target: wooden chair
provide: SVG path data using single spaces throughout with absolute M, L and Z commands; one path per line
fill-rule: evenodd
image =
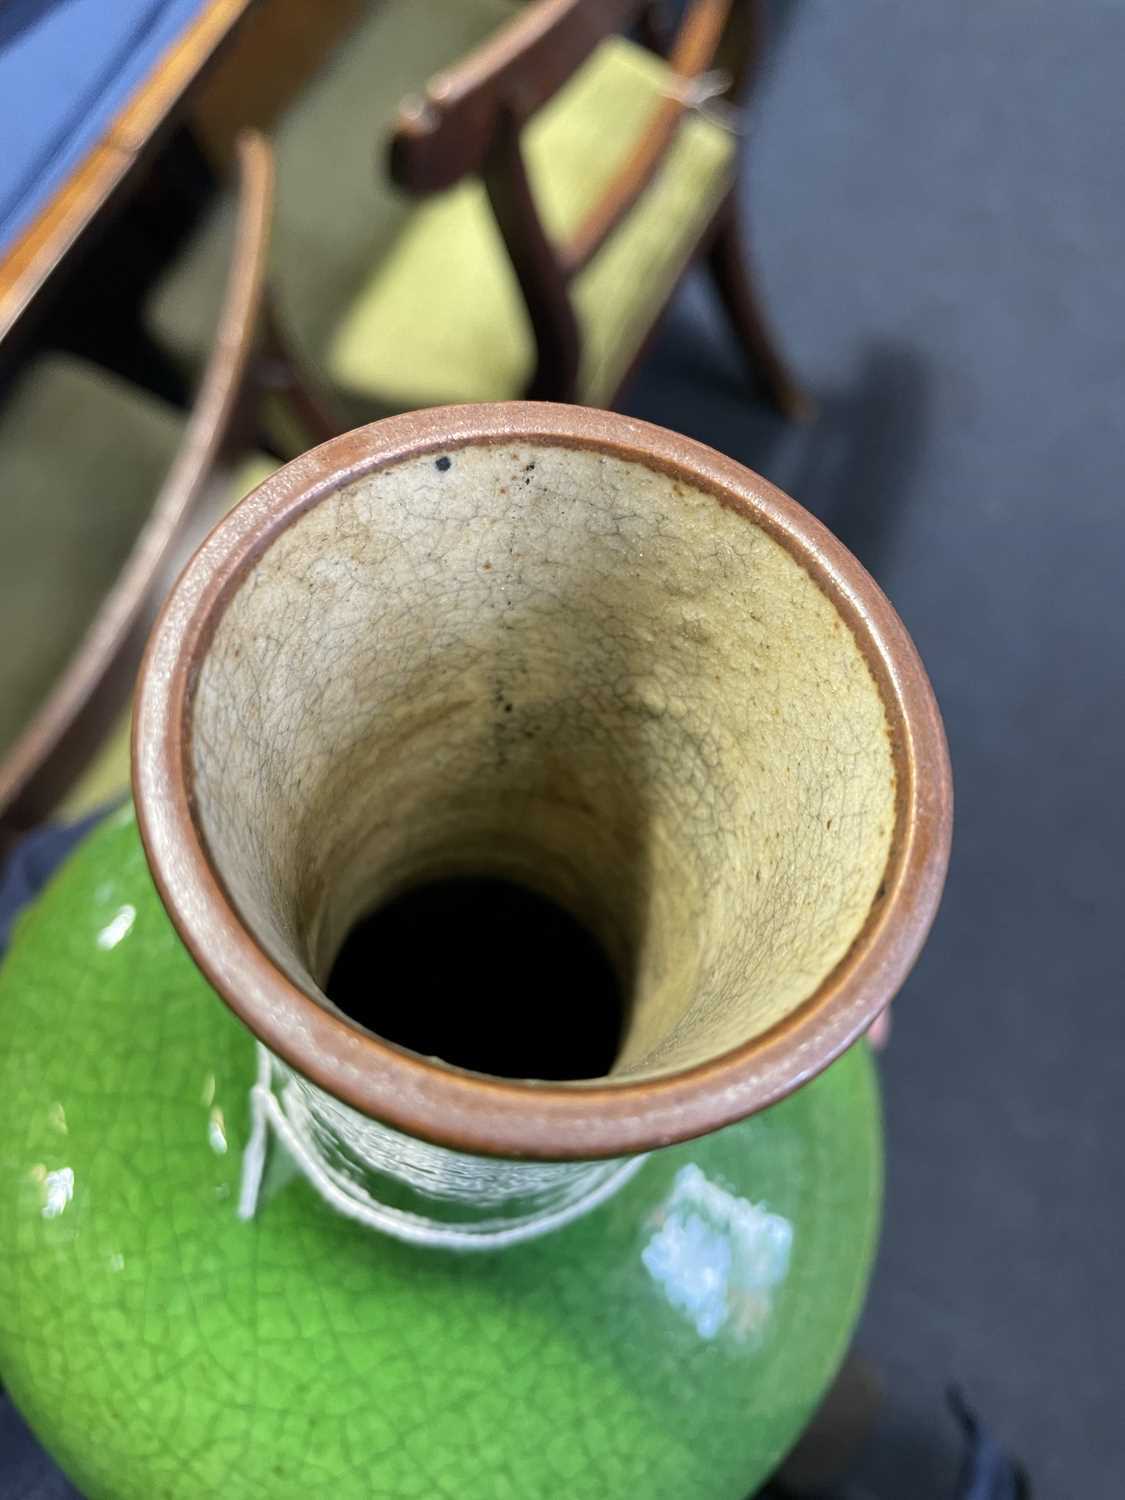
M 295 378 L 273 338 L 264 302 L 272 197 L 272 154 L 263 136 L 247 135 L 240 144 L 238 210 L 221 314 L 194 408 L 186 422 L 179 411 L 77 358 L 45 353 L 17 372 L 0 410 L 0 630 L 6 646 L 0 658 L 0 846 L 59 807 L 76 812 L 128 785 L 127 708 L 132 682 L 154 613 L 180 565 L 216 518 L 275 466 L 252 450 L 258 407 L 271 383 L 287 396 Z
M 655 7 L 640 0 L 536 0 L 519 8 L 504 0 L 381 0 L 278 128 L 279 223 L 276 279 L 281 310 L 299 345 L 327 374 L 352 422 L 408 407 L 528 396 L 611 406 L 688 265 L 704 255 L 762 395 L 787 416 L 803 415 L 806 403 L 772 345 L 750 284 L 735 202 L 739 137 L 734 107 L 747 83 L 758 37 L 756 0 L 693 0 L 678 30 L 663 36 Z M 160 290 L 152 308 L 152 323 L 168 345 L 190 360 L 196 301 L 214 263 L 212 223 Z M 485 28 L 485 40 L 405 99 L 411 68 L 451 42 L 445 15 L 456 15 L 460 35 Z M 386 183 L 369 171 L 373 145 L 388 168 Z M 651 48 L 615 34 L 637 22 Z

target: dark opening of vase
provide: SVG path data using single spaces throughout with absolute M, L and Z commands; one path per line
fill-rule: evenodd
M 360 920 L 349 932 L 332 967 L 325 992 L 342 1012 L 385 1040 L 449 1064 L 500 1077 L 569 1080 L 600 1077 L 609 1072 L 619 1054 L 625 1006 L 619 979 L 601 944 L 578 919 L 551 899 L 514 881 L 488 876 L 457 876 L 411 888 Z

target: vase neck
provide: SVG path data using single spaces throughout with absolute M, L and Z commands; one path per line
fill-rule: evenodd
M 240 1212 L 244 1218 L 254 1215 L 269 1131 L 322 1198 L 336 1211 L 389 1235 L 413 1243 L 459 1250 L 500 1248 L 547 1234 L 586 1214 L 618 1191 L 643 1163 L 644 1156 L 592 1161 L 526 1162 L 470 1155 L 412 1138 L 359 1114 L 294 1071 L 258 1044 L 259 1073 L 251 1094 L 254 1125 L 245 1160 Z

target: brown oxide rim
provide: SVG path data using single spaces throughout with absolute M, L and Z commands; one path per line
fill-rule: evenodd
M 467 1152 L 543 1160 L 615 1156 L 644 1151 L 709 1132 L 773 1104 L 821 1071 L 863 1033 L 897 991 L 918 956 L 939 904 L 951 838 L 952 788 L 946 741 L 934 696 L 916 650 L 890 603 L 859 563 L 816 519 L 759 476 L 705 446 L 656 426 L 604 411 L 549 403 L 517 402 L 435 408 L 386 419 L 333 439 L 275 472 L 215 528 L 184 571 L 158 619 L 141 668 L 133 730 L 133 783 L 141 836 L 160 897 L 193 959 L 220 996 L 267 1047 L 318 1085 L 366 1115 L 428 1141 Z M 193 688 L 217 622 L 245 574 L 276 536 L 309 508 L 363 476 L 425 454 L 505 442 L 583 447 L 658 469 L 704 491 L 765 529 L 798 560 L 850 625 L 886 705 L 897 778 L 896 826 L 880 896 L 846 957 L 797 1009 L 762 1035 L 706 1063 L 657 1079 L 570 1086 L 492 1078 L 437 1064 L 345 1023 L 293 984 L 260 950 L 224 890 L 195 819 L 188 749 Z

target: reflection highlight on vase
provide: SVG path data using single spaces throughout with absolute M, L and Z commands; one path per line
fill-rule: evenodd
M 776 1294 L 788 1273 L 794 1229 L 787 1219 L 734 1194 L 708 1178 L 697 1165 L 691 1163 L 678 1170 L 671 1190 L 652 1218 L 656 1226 L 640 1257 L 672 1307 L 688 1319 L 703 1339 L 713 1339 L 724 1332 L 743 1342 L 764 1333 Z
M 100 930 L 97 937 L 97 947 L 104 951 L 112 950 L 127 936 L 132 929 L 136 916 L 135 908 L 130 903 L 121 907 L 109 923 Z
M 66 1167 L 50 1171 L 40 1164 L 32 1168 L 31 1177 L 41 1186 L 42 1200 L 40 1211 L 42 1217 L 48 1219 L 56 1218 L 62 1214 L 73 1197 L 75 1179 L 73 1169 Z

